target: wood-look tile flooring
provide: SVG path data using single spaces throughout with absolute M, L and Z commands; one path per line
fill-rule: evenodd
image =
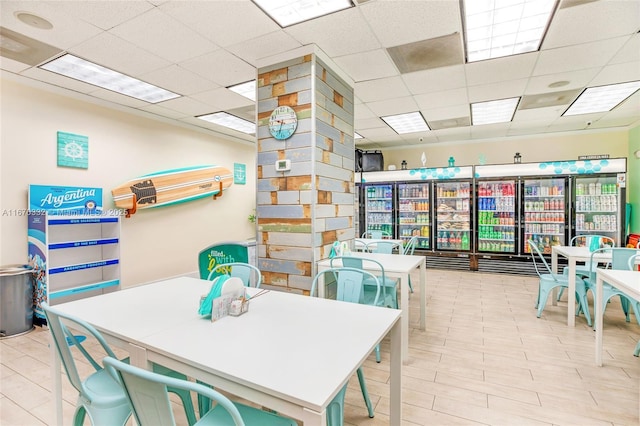
M 605 314 L 604 349 L 604 367 L 596 367 L 594 359 L 595 333 L 587 326 L 583 316 L 577 317 L 575 329 L 566 326 L 566 301 L 554 306 L 549 302 L 541 318 L 537 319 L 534 304 L 537 293 L 537 277 L 529 277 L 427 269 L 427 331 L 417 329 L 419 318 L 417 276 L 413 278 L 416 292 L 411 297 L 410 363 L 403 368 L 403 425 L 639 425 L 640 359 L 631 355 L 640 335 L 640 328 L 632 314 L 630 323 L 625 322 L 618 299 L 609 304 Z M 1 376 L 0 425 L 53 425 L 48 331 L 37 328 L 26 335 L 0 340 Z M 345 425 L 388 425 L 389 401 L 388 341 L 382 343 L 382 362 L 377 364 L 373 355 L 365 362 L 364 369 L 368 388 L 376 413 L 375 418 L 368 419 L 357 380 L 350 380 L 346 400 Z M 70 424 L 77 396 L 64 376 L 63 380 L 64 424 Z M 176 416 L 179 424 L 185 424 L 182 412 L 176 403 Z

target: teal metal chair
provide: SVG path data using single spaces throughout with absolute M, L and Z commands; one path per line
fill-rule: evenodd
M 632 257 L 638 254 L 638 250 L 630 248 L 621 248 L 604 248 L 596 250 L 592 253 L 591 268 L 588 276 L 582 279 L 586 287 L 586 291 L 591 291 L 593 295 L 594 303 L 601 303 L 603 315 L 605 311 L 607 304 L 612 297 L 619 296 L 622 308 L 626 318 L 626 322 L 630 322 L 629 305 L 631 304 L 639 325 L 640 323 L 640 306 L 631 298 L 622 291 L 605 282 L 603 284 L 603 301 L 596 301 L 596 274 L 597 262 L 593 262 L 593 256 L 598 253 L 611 252 L 612 257 L 611 264 L 611 269 L 618 270 L 627 270 Z
M 151 372 L 122 362 L 112 357 L 105 357 L 103 361 L 119 383 L 130 405 L 137 424 L 143 426 L 175 426 L 176 423 L 168 394 L 168 388 L 178 389 L 189 394 L 193 392 L 216 402 L 215 406 L 202 415 L 195 425 L 199 426 L 218 425 L 229 425 L 242 426 L 246 424 L 272 426 L 298 426 L 295 421 L 272 413 L 238 403 L 234 403 L 224 396 L 211 388 L 185 380 L 173 378 Z
M 369 238 L 376 239 L 391 238 L 391 234 L 385 231 L 377 230 L 367 230 L 362 234 L 361 238 Z
M 363 250 L 367 252 L 374 253 L 393 254 L 393 252 L 402 253 L 402 247 L 399 243 L 391 241 L 379 241 L 377 242 L 370 242 L 365 245 L 365 250 Z
M 262 276 L 260 270 L 253 265 L 247 263 L 237 262 L 219 264 L 215 266 L 209 274 L 207 279 L 210 280 L 219 275 L 229 275 L 233 277 L 241 278 L 246 287 L 251 287 L 260 288 L 262 281 Z
M 336 300 L 348 302 L 379 306 L 379 302 L 382 292 L 382 287 L 376 276 L 370 273 L 357 268 L 345 267 L 331 268 L 318 273 L 313 280 L 310 295 L 315 298 L 319 278 L 329 274 L 336 284 Z M 344 423 L 344 401 L 347 385 L 345 385 L 332 401 L 326 409 L 327 417 L 327 426 L 342 426 Z M 367 410 L 370 418 L 374 418 L 374 411 L 369 397 L 363 372 L 361 366 L 357 370 L 357 375 Z M 365 278 L 372 280 L 376 283 L 376 287 L 375 291 L 366 288 L 364 284 Z M 378 345 L 375 349 L 379 350 Z
M 404 248 L 403 254 L 406 255 L 414 255 L 415 250 L 419 237 L 414 235 L 405 243 Z M 414 291 L 412 285 L 410 275 L 409 278 L 408 283 L 410 292 L 413 293 Z
M 539 278 L 539 284 L 538 295 L 535 307 L 537 308 L 537 317 L 540 318 L 545 307 L 550 292 L 555 288 L 568 288 L 568 276 L 563 274 L 554 274 L 535 243 L 531 239 L 526 242 L 529 245 L 534 267 Z M 588 325 L 592 325 L 590 314 L 587 301 L 585 285 L 580 276 L 576 275 L 576 298 L 579 305 L 578 316 L 581 310 L 584 312 Z
M 72 385 L 79 393 L 73 424 L 77 426 L 82 425 L 88 413 L 92 425 L 117 425 L 124 424 L 130 416 L 131 411 L 125 395 L 118 385 L 96 360 L 106 356 L 115 357 L 113 351 L 99 332 L 89 324 L 80 319 L 63 313 L 43 302 L 42 307 L 55 345 L 65 371 Z M 169 391 L 178 395 L 182 402 L 189 425 L 195 424 L 196 420 L 190 394 L 179 389 L 170 388 Z M 75 363 L 73 348 L 77 349 L 91 365 L 95 371 L 82 380 Z M 156 373 L 175 378 L 186 380 L 187 376 L 154 363 L 152 368 Z M 87 341 L 84 335 L 80 338 L 72 333 L 67 324 L 72 328 L 93 338 Z M 94 357 L 90 354 L 86 347 L 91 347 Z M 128 358 L 123 361 L 128 363 Z M 99 356 L 94 352 L 100 352 Z M 96 349 L 99 344 L 100 349 Z
M 586 234 L 588 235 L 577 235 L 572 238 L 569 243 L 570 246 L 579 246 L 590 247 L 593 239 L 599 239 L 599 242 L 597 242 L 598 248 L 607 248 L 603 246 L 615 247 L 615 241 L 611 238 L 607 236 L 601 235 L 591 234 L 593 235 Z M 576 265 L 576 275 L 589 276 L 591 267 L 590 262 L 585 262 L 585 265 Z M 569 269 L 568 267 L 563 267 L 563 275 L 568 275 Z
M 640 253 L 630 256 L 628 260 L 628 269 L 631 270 L 636 270 L 637 266 L 637 263 L 640 263 Z M 633 355 L 637 357 L 640 355 L 640 341 L 639 341 L 635 348 Z M 638 311 L 640 311 L 640 301 L 635 301 L 637 310 L 636 311 L 636 316 Z M 637 245 L 637 249 L 640 249 L 640 241 Z

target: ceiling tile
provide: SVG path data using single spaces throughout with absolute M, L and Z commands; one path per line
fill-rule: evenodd
M 218 88 L 219 85 L 196 74 L 184 68 L 177 65 L 172 65 L 140 75 L 140 79 L 151 84 L 158 86 L 170 91 L 183 95 L 192 95 Z
M 518 110 L 533 109 L 555 106 L 567 106 L 575 100 L 582 91 L 581 89 L 575 89 L 573 90 L 550 92 L 532 95 L 527 95 L 522 97 L 518 106 Z
M 613 64 L 627 62 L 635 62 L 640 61 L 640 32 L 639 32 L 632 35 L 629 39 L 610 61 L 609 64 Z
M 640 80 L 640 61 L 628 62 L 607 66 L 601 69 L 597 76 L 590 82 L 589 86 L 594 86 L 611 84 L 619 82 L 624 82 Z
M 219 46 L 225 47 L 233 45 L 271 33 L 275 31 L 281 31 L 280 27 L 253 3 L 249 1 L 228 1 L 176 1 L 166 2 L 159 6 L 160 9 L 202 35 L 213 41 Z
M 355 119 L 355 129 L 366 129 L 384 127 L 386 126 L 385 122 L 378 117 L 362 119 Z
M 471 131 L 471 135 L 472 139 L 477 139 L 496 138 L 505 137 L 507 134 L 511 123 L 497 123 L 495 124 L 491 124 L 475 126 L 470 127 Z
M 60 1 L 56 2 L 56 9 L 75 21 L 81 20 L 97 27 L 103 30 L 108 30 L 133 18 L 155 7 L 151 3 L 144 1 L 119 1 L 97 0 L 89 1 Z
M 282 31 L 277 31 L 249 40 L 245 41 L 229 46 L 227 50 L 255 67 L 258 60 L 264 58 L 276 55 L 301 47 L 301 44 L 288 34 Z
M 465 88 L 456 89 L 413 96 L 421 109 L 426 110 L 436 108 L 440 108 L 453 106 L 470 103 L 467 94 L 467 89 Z
M 366 119 L 370 118 L 377 117 L 366 105 L 360 102 L 354 104 L 354 118 L 357 120 L 362 119 Z
M 402 97 L 407 96 L 410 94 L 400 76 L 396 77 L 392 77 L 374 80 L 370 80 L 356 83 L 354 88 L 355 94 L 361 101 L 366 103 L 385 99 Z
M 518 97 L 523 93 L 527 85 L 528 79 L 519 79 L 517 80 L 511 80 L 484 85 L 470 86 L 468 89 L 468 97 L 470 103 L 480 102 L 507 98 Z
M 230 53 L 224 50 L 220 49 L 202 56 L 197 57 L 179 64 L 187 69 L 222 86 L 227 86 L 256 79 L 256 68 Z
M 334 60 L 336 64 L 341 70 L 345 72 L 356 82 L 378 79 L 397 75 L 398 71 L 384 49 L 377 49 L 375 50 L 337 57 Z
M 381 46 L 369 25 L 362 16 L 357 8 L 351 8 L 340 12 L 328 15 L 286 28 L 284 31 L 290 34 L 303 45 L 316 44 L 327 54 L 332 57 L 345 55 L 377 49 Z
M 470 117 L 466 116 L 461 116 L 463 117 L 458 117 L 445 119 L 441 120 L 434 120 L 427 122 L 431 130 L 438 130 L 450 128 L 463 127 L 467 127 L 471 125 Z
M 563 47 L 539 52 L 539 57 L 534 70 L 533 75 L 541 75 L 580 70 L 605 65 L 622 46 L 626 41 L 628 37 L 617 37 L 619 38 L 610 39 L 566 47 Z
M 439 143 L 445 142 L 466 141 L 471 139 L 471 127 L 461 127 L 455 128 L 441 129 L 433 132 L 436 136 Z
M 171 118 L 178 119 L 185 117 L 190 116 L 190 114 L 163 107 L 163 106 L 156 104 L 147 105 L 139 108 L 140 110 L 154 114 L 163 117 L 167 117 Z
M 8 71 L 14 73 L 19 73 L 31 67 L 30 66 L 21 62 L 15 61 L 11 59 L 4 57 L 0 57 L 0 69 Z
M 441 120 L 452 119 L 465 116 L 468 117 L 470 116 L 470 108 L 469 104 L 465 102 L 464 104 L 455 105 L 446 107 L 441 107 L 430 109 L 420 109 L 427 122 L 432 121 L 437 121 Z
M 144 101 L 128 96 L 109 90 L 101 88 L 97 88 L 97 90 L 92 91 L 89 95 L 103 100 L 104 100 L 116 103 L 117 104 L 137 108 L 142 107 L 149 104 L 148 102 Z
M 407 97 L 388 99 L 367 103 L 367 105 L 371 111 L 378 116 L 382 117 L 383 116 L 399 114 L 418 111 L 419 109 L 413 97 L 409 96 Z
M 516 122 L 537 121 L 546 120 L 547 124 L 549 123 L 558 117 L 567 109 L 568 105 L 563 105 L 559 106 L 555 106 L 522 110 L 517 109 L 512 122 Z
M 532 53 L 528 53 L 507 57 L 469 63 L 465 65 L 466 79 L 469 86 L 499 82 L 506 80 L 511 80 L 530 77 L 539 53 L 536 52 Z
M 253 101 L 224 87 L 219 88 L 196 94 L 192 96 L 194 99 L 212 106 L 216 106 L 218 110 L 226 110 L 230 109 L 250 106 L 255 104 Z
M 92 38 L 68 50 L 72 54 L 133 77 L 137 77 L 141 74 L 169 66 L 171 62 L 147 51 L 121 38 L 107 32 L 103 32 Z
M 61 49 L 67 49 L 97 35 L 101 30 L 95 26 L 85 22 L 79 21 L 68 15 L 60 6 L 59 2 L 47 1 L 3 1 L 0 4 L 1 11 L 0 16 L 0 25 L 4 27 Z M 45 30 L 32 27 L 20 21 L 13 14 L 20 11 L 32 13 L 47 20 L 53 25 L 53 29 Z
M 172 62 L 181 62 L 199 56 L 216 49 L 216 45 L 187 26 L 166 15 L 157 9 L 153 9 L 110 30 L 110 33 L 129 41 L 150 52 L 160 56 Z
M 543 41 L 542 50 L 552 49 L 559 47 L 577 45 L 631 34 L 638 31 L 639 27 L 640 7 L 640 1 L 596 1 L 573 7 L 561 8 L 557 11 Z M 595 16 L 597 16 L 597 25 L 593 24 Z
M 530 78 L 527 86 L 524 92 L 525 95 L 550 92 L 555 91 L 561 91 L 582 88 L 586 87 L 598 72 L 601 68 L 589 68 L 581 70 L 569 72 L 552 74 L 537 76 Z M 556 87 L 549 87 L 553 83 L 559 82 L 562 81 L 566 81 L 567 85 Z
M 454 66 L 444 67 L 404 74 L 401 77 L 412 94 L 418 94 L 427 93 L 465 87 L 466 83 L 465 76 L 465 70 L 464 65 L 458 65 Z
M 363 129 L 362 132 L 358 131 L 363 137 L 372 141 L 389 141 L 394 139 L 396 140 L 400 140 L 397 133 L 390 128 L 391 127 L 386 126 L 386 127 L 367 129 Z
M 21 62 L 28 65 L 35 66 L 45 62 L 51 58 L 59 55 L 62 51 L 57 48 L 32 38 L 0 26 L 0 39 L 2 42 L 0 46 L 0 56 Z
M 431 69 L 456 65 L 465 63 L 460 34 L 458 33 L 448 35 L 391 47 L 386 50 L 401 74 Z
M 375 28 L 376 35 L 384 47 L 390 47 L 454 33 L 462 33 L 461 18 L 459 2 L 455 1 L 413 1 L 400 3 L 396 1 L 380 1 L 369 3 L 360 7 L 360 11 L 372 28 Z
M 183 113 L 187 116 L 196 116 L 206 114 L 211 112 L 211 106 L 184 95 L 183 97 L 172 99 L 158 103 L 157 105 Z

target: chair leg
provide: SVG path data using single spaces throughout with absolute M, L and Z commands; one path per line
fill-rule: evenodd
M 620 295 L 621 306 L 626 318 L 626 322 L 630 322 L 629 309 L 629 299 L 622 295 Z
M 635 348 L 633 355 L 637 357 L 640 355 L 640 341 L 639 341 Z
M 370 418 L 374 418 L 374 413 L 372 405 L 369 397 L 363 372 L 361 367 L 357 369 L 357 374 L 361 389 L 363 396 L 368 412 Z
M 555 300 L 560 301 L 564 291 L 564 288 L 561 288 L 558 293 L 557 299 Z
M 379 363 L 381 362 L 381 358 L 380 349 L 379 343 L 375 348 L 375 350 L 376 362 Z
M 327 426 L 343 426 L 344 422 L 344 403 L 345 395 L 347 388 L 347 384 L 343 388 L 334 398 L 329 404 L 326 409 Z
M 413 293 L 414 292 L 411 281 L 411 280 L 410 276 L 408 280 L 408 284 L 410 292 L 411 293 Z
M 592 326 L 592 322 L 590 313 L 588 303 L 586 292 L 583 294 L 578 294 L 576 291 L 576 296 L 579 303 L 578 316 L 581 310 L 584 312 L 587 323 L 590 328 Z
M 548 296 L 548 291 L 542 290 L 544 289 L 539 289 L 539 296 L 537 306 L 537 317 L 540 318 L 543 310 L 544 310 Z
M 197 421 L 190 393 L 191 392 L 171 387 L 167 387 L 168 392 L 174 393 L 181 399 L 186 416 L 188 424 L 190 426 L 194 425 Z M 161 374 L 166 376 L 183 380 L 187 380 L 187 376 L 155 363 L 152 370 L 156 373 Z

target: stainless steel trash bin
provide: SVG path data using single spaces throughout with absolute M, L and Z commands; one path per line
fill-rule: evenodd
M 27 265 L 7 265 L 5 266 L 0 266 L 0 338 L 11 337 L 27 333 L 33 329 L 33 278 L 32 269 Z

